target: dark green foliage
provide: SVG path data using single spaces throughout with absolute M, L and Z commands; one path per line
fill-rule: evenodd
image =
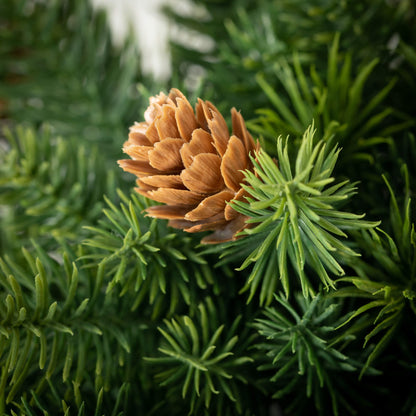
M 229 328 L 222 324 L 228 317 L 218 315 L 218 308 L 211 299 L 207 298 L 204 303 L 199 304 L 196 309 L 194 319 L 185 315 L 173 320 L 165 320 L 164 326 L 158 328 L 165 340 L 158 349 L 162 356 L 146 358 L 149 362 L 160 368 L 155 377 L 161 386 L 171 387 L 169 394 L 173 396 L 173 401 L 180 397 L 189 401 L 189 414 L 200 414 L 205 407 L 209 414 L 227 414 L 227 409 L 234 408 L 240 414 L 244 413 L 247 409 L 247 398 L 240 394 L 245 390 L 240 388 L 238 384 L 248 384 L 247 376 L 244 375 L 244 367 L 253 360 L 247 356 L 241 356 L 250 344 L 250 339 L 244 339 L 247 334 L 236 335 L 237 331 L 242 329 L 241 315 L 237 316 Z M 252 397 L 256 395 L 252 385 Z
M 372 97 L 365 93 L 368 81 L 379 63 L 377 57 L 363 67 L 358 74 L 351 74 L 351 54 L 347 53 L 340 63 L 339 54 L 339 34 L 334 39 L 328 55 L 326 72 L 324 81 L 313 65 L 307 77 L 302 68 L 297 52 L 294 56 L 292 66 L 283 61 L 275 67 L 274 73 L 285 93 L 279 95 L 266 80 L 262 73 L 257 74 L 257 81 L 275 109 L 271 112 L 270 108 L 257 110 L 259 117 L 250 123 L 250 127 L 269 140 L 273 140 L 276 130 L 300 137 L 309 124 L 314 123 L 320 136 L 332 146 L 335 139 L 344 150 L 343 162 L 351 162 L 350 158 L 364 159 L 373 162 L 375 157 L 371 154 L 376 146 L 391 141 L 391 133 L 403 130 L 407 127 L 414 125 L 414 120 L 410 117 L 400 120 L 403 116 L 395 115 L 393 108 L 385 105 L 390 92 L 396 83 L 395 77 Z
M 374 348 L 369 356 L 363 371 L 365 371 L 368 366 L 382 351 L 398 331 L 401 326 L 411 325 L 415 318 L 416 310 L 415 300 L 416 294 L 414 287 L 416 276 L 416 242 L 413 218 L 411 211 L 412 206 L 408 188 L 405 193 L 406 197 L 403 202 L 403 209 L 400 209 L 394 193 L 388 182 L 386 182 L 390 190 L 391 200 L 390 214 L 392 219 L 392 236 L 381 230 L 364 231 L 356 240 L 364 256 L 363 260 L 355 260 L 351 265 L 358 276 L 339 280 L 351 283 L 353 287 L 340 288 L 333 296 L 344 296 L 363 297 L 368 301 L 353 312 L 344 324 L 366 313 L 365 325 L 369 328 L 365 338 L 364 347 L 369 343 L 374 343 Z M 400 341 L 396 338 L 395 343 Z
M 120 285 L 120 296 L 129 294 L 132 310 L 137 309 L 144 301 L 148 302 L 152 309 L 152 317 L 156 317 L 167 308 L 170 316 L 183 301 L 189 306 L 196 295 L 197 288 L 204 289 L 214 283 L 214 276 L 205 258 L 195 251 L 196 240 L 187 236 L 179 235 L 167 228 L 166 223 L 140 215 L 143 210 L 149 206 L 145 198 L 139 195 L 132 195 L 130 200 L 123 194 L 119 192 L 122 201 L 119 209 L 107 198 L 108 209 L 102 210 L 107 218 L 99 221 L 98 227 L 88 227 L 94 236 L 84 241 L 84 245 L 101 250 L 100 252 L 88 254 L 82 258 L 89 260 L 88 266 L 98 264 L 106 270 L 106 274 L 112 278 L 106 292 L 111 291 L 115 285 Z M 169 296 L 169 303 L 166 302 L 166 296 Z
M 51 416 L 59 414 L 67 416 L 85 416 L 90 414 L 101 415 L 103 411 L 105 394 L 103 389 L 101 388 L 98 393 L 94 413 L 90 413 L 93 409 L 89 410 L 86 408 L 85 401 L 82 401 L 78 407 L 70 405 L 63 400 L 60 406 L 56 407 L 45 404 L 45 400 L 41 399 L 47 395 L 54 396 L 59 399 L 59 395 L 51 382 L 48 380 L 48 386 L 42 392 L 42 398 L 37 394 L 33 391 L 31 391 L 27 398 L 22 398 L 20 403 L 14 403 L 16 407 L 16 411 L 11 411 L 11 415 L 33 416 L 39 414 L 40 410 L 44 416 Z M 114 406 L 111 410 L 111 415 L 120 416 L 124 413 L 120 410 L 124 398 L 128 397 L 129 389 L 129 385 L 126 383 L 121 386 L 112 399 L 113 399 Z
M 342 352 L 353 338 L 349 333 L 337 336 L 335 332 L 337 324 L 342 318 L 339 313 L 341 305 L 328 298 L 323 298 L 320 294 L 312 300 L 307 299 L 297 292 L 296 302 L 289 302 L 283 295 L 275 296 L 278 303 L 275 307 L 267 307 L 262 318 L 257 319 L 254 325 L 262 337 L 261 343 L 257 344 L 256 348 L 265 353 L 267 358 L 258 357 L 266 363 L 259 365 L 259 370 L 268 372 L 271 376 L 270 380 L 274 398 L 282 398 L 288 395 L 292 396 L 290 407 L 294 413 L 297 406 L 304 402 L 306 397 L 313 399 L 315 407 L 322 412 L 329 411 L 324 409 L 328 405 L 334 415 L 343 414 L 347 411 L 353 413 L 352 395 L 348 383 L 350 379 L 345 373 L 357 372 L 360 365 L 359 361 L 350 358 Z M 327 391 L 330 397 L 325 397 Z
M 31 238 L 41 236 L 43 248 L 55 243 L 50 241 L 53 235 L 79 240 L 83 234 L 81 225 L 94 223 L 101 213 L 102 205 L 102 196 L 104 192 L 113 192 L 115 179 L 114 171 L 106 169 L 95 145 L 88 146 L 73 139 L 65 139 L 52 134 L 50 126 L 45 126 L 38 131 L 20 126 L 15 131 L 3 130 L 7 143 L 6 148 L 0 148 L 0 205 L 2 210 L 0 239 L 0 246 L 19 247 Z
M 208 38 L 211 42 L 216 39 L 223 39 L 226 35 L 226 29 L 224 22 L 229 18 L 235 16 L 235 10 L 240 8 L 249 9 L 255 9 L 257 1 L 253 0 L 196 0 L 193 5 L 197 11 L 188 16 L 183 13 L 183 9 L 179 9 L 173 5 L 168 5 L 164 7 L 164 12 L 175 24 L 189 32 L 189 34 L 196 34 L 204 38 Z M 210 43 L 211 47 L 205 48 L 201 51 L 192 44 L 188 45 L 180 42 L 171 41 L 171 51 L 173 64 L 181 78 L 186 78 L 195 66 L 199 66 L 204 69 L 208 67 L 214 66 L 218 55 L 218 45 L 216 42 Z
M 126 354 L 131 352 L 128 339 L 131 333 L 127 320 L 120 321 L 120 311 L 125 307 L 117 302 L 107 303 L 102 295 L 103 273 L 99 269 L 96 274 L 80 271 L 76 263 L 70 260 L 66 251 L 62 256 L 57 251 L 52 257 L 35 243 L 33 248 L 22 250 L 24 260 L 18 263 L 8 255 L 1 262 L 1 311 L 2 319 L 0 329 L 2 341 L 1 357 L 2 367 L 0 404 L 2 412 L 26 401 L 30 404 L 34 399 L 31 393 L 43 396 L 46 403 L 51 399 L 50 406 L 54 409 L 55 396 L 63 395 L 78 408 L 82 407 L 81 390 L 90 396 L 102 389 L 109 391 L 112 387 L 111 379 L 125 360 Z M 48 384 L 52 385 L 53 391 L 48 392 Z M 114 353 L 118 360 L 113 360 Z
M 47 3 L 16 0 L 5 0 L 0 7 L 0 53 L 2 64 L 0 70 L 0 95 L 2 102 L 0 117 L 36 126 L 47 121 L 59 135 L 82 137 L 84 141 L 110 147 L 113 151 L 120 149 L 126 126 L 132 123 L 140 103 L 135 83 L 140 80 L 139 55 L 131 37 L 120 50 L 113 46 L 104 13 L 92 13 L 91 5 L 84 1 L 51 1 Z
M 197 64 L 203 63 L 207 73 L 205 84 L 209 93 L 213 93 L 217 102 L 238 102 L 245 115 L 252 115 L 253 111 L 266 105 L 265 98 L 255 81 L 255 74 L 262 73 L 273 76 L 276 67 L 287 60 L 292 61 L 293 51 L 298 52 L 303 62 L 313 63 L 320 75 L 328 70 L 325 61 L 328 45 L 332 42 L 335 32 L 341 32 L 341 53 L 352 53 L 354 65 L 367 64 L 376 58 L 382 60 L 373 82 L 380 90 L 385 86 L 384 79 L 387 70 L 393 74 L 398 70 L 403 70 L 402 62 L 403 52 L 398 45 L 401 41 L 414 46 L 416 39 L 414 2 L 407 0 L 397 2 L 387 2 L 383 0 L 367 0 L 359 2 L 352 0 L 339 1 L 335 0 L 284 0 L 215 2 L 198 0 L 194 3 L 204 6 L 206 19 L 197 31 L 206 34 L 216 40 L 217 49 L 211 50 L 196 59 L 191 47 L 180 47 L 175 49 L 174 65 L 179 66 L 188 59 Z M 181 19 L 179 13 L 174 13 L 175 20 L 186 28 L 192 28 L 193 21 Z M 400 95 L 394 95 L 397 99 L 396 104 L 400 104 Z M 212 26 L 214 21 L 216 30 L 213 34 Z M 273 81 L 272 88 L 277 85 Z
M 188 29 L 193 36 L 209 36 L 211 46 L 203 51 L 172 41 L 172 80 L 164 86 L 141 75 L 139 54 L 131 36 L 120 46 L 113 45 L 105 13 L 94 11 L 87 0 L 62 1 L 0 0 L 0 411 L 1 415 L 220 415 L 271 416 L 281 407 L 284 415 L 416 415 L 416 346 L 415 313 L 416 238 L 414 229 L 416 76 L 416 15 L 414 1 L 260 0 L 194 0 L 195 14 L 184 15 L 173 3 L 166 11 L 171 23 Z M 250 156 L 255 170 L 245 173 L 245 198 L 231 206 L 248 217 L 248 226 L 237 241 L 200 248 L 201 235 L 170 229 L 165 221 L 152 219 L 143 214 L 150 202 L 133 191 L 133 179 L 116 166 L 131 123 L 142 120 L 148 96 L 185 85 L 191 89 L 190 101 L 211 100 L 227 116 L 231 107 L 241 109 L 254 138 L 260 141 L 262 150 Z

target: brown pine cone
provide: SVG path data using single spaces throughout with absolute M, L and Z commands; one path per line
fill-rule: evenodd
M 231 208 L 226 202 L 243 199 L 245 192 L 241 187 L 244 177 L 242 171 L 253 167 L 248 154 L 257 148 L 256 144 L 247 129 L 240 113 L 232 108 L 232 133 L 231 137 L 224 118 L 212 103 L 198 99 L 194 112 L 192 107 L 183 94 L 177 89 L 172 89 L 167 97 L 164 93 L 150 98 L 150 104 L 144 115 L 145 121 L 133 125 L 130 129 L 129 139 L 124 143 L 123 150 L 132 158 L 118 161 L 123 170 L 137 175 L 137 192 L 152 200 L 166 204 L 149 207 L 146 211 L 149 216 L 165 219 L 169 219 L 169 225 L 190 232 L 209 231 L 215 231 L 201 241 L 204 243 L 217 243 L 235 239 L 235 234 L 245 228 L 246 217 Z

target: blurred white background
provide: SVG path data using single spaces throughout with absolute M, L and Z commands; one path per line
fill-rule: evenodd
M 208 13 L 202 9 L 196 9 L 186 0 L 92 0 L 94 7 L 107 9 L 109 22 L 113 30 L 115 43 L 121 42 L 131 26 L 133 30 L 142 54 L 142 69 L 145 74 L 152 74 L 157 79 L 164 80 L 170 75 L 171 67 L 168 46 L 168 39 L 171 38 L 185 43 L 198 50 L 210 48 L 212 44 L 210 40 L 194 34 L 184 32 L 166 19 L 160 9 L 164 5 L 169 4 L 175 7 L 176 11 L 185 16 L 190 14 L 198 15 L 201 20 L 208 17 Z

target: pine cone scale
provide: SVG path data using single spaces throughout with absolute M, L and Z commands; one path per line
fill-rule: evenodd
M 148 127 L 145 134 L 146 134 L 146 136 L 151 145 L 153 145 L 158 142 L 159 142 L 159 135 L 158 130 L 154 121 Z
M 149 151 L 148 156 L 149 162 L 152 167 L 160 171 L 172 174 L 181 172 L 183 168 L 183 164 L 182 159 L 179 152 L 183 144 L 183 140 L 175 138 L 165 138 L 164 140 L 156 143 L 155 144 L 152 150 Z
M 193 132 L 192 137 L 189 143 L 185 143 L 182 147 L 180 151 L 184 166 L 186 168 L 190 167 L 193 161 L 194 157 L 200 153 L 211 153 L 216 154 L 215 149 L 211 141 L 211 137 L 209 133 L 202 129 L 198 129 Z
M 152 206 L 146 209 L 147 215 L 156 218 L 172 220 L 180 220 L 184 218 L 189 211 L 189 206 L 185 205 L 155 205 L 157 206 Z
M 243 181 L 244 177 L 242 170 L 248 168 L 248 158 L 244 146 L 240 140 L 235 135 L 230 138 L 229 144 L 222 160 L 221 167 L 221 172 L 227 187 L 237 192 L 238 192 L 241 187 L 241 182 Z
M 227 202 L 234 198 L 235 194 L 227 190 L 224 190 L 208 197 L 203 200 L 196 208 L 190 211 L 184 216 L 186 220 L 193 221 L 198 221 L 206 219 L 212 216 L 224 211 L 226 206 L 226 202 Z
M 146 136 L 147 126 L 142 133 L 142 127 L 138 126 L 139 125 L 135 125 L 130 128 L 130 130 L 129 139 L 131 143 L 136 145 L 143 146 L 147 146 L 151 147 L 153 144 Z
M 207 131 L 209 131 L 208 120 L 211 115 L 209 112 L 209 101 L 205 102 L 198 98 L 198 102 L 196 106 L 196 117 L 197 121 L 202 128 Z
M 247 149 L 247 155 L 256 149 L 256 146 L 252 138 L 245 125 L 244 119 L 241 114 L 234 107 L 231 111 L 232 119 L 232 128 L 235 136 L 242 139 L 245 149 Z
M 214 146 L 220 156 L 223 156 L 226 152 L 229 139 L 229 135 L 227 126 L 222 116 L 214 115 L 213 119 L 208 121 L 208 124 L 211 131 L 212 136 L 214 140 Z
M 181 179 L 180 175 L 154 175 L 152 176 L 143 177 L 140 179 L 141 183 L 145 184 L 151 187 L 156 190 L 158 188 L 165 188 L 182 189 L 186 189 Z
M 134 160 L 139 160 L 144 162 L 148 161 L 148 157 L 149 151 L 150 151 L 154 148 L 152 146 L 134 145 L 130 145 L 129 148 L 129 153 L 133 158 L 134 156 Z
M 176 121 L 175 113 L 175 109 L 169 106 L 163 106 L 162 117 L 155 122 L 155 126 L 158 134 L 158 140 L 162 141 L 167 138 L 180 138 L 181 136 L 178 129 Z
M 154 200 L 158 202 L 175 205 L 181 205 L 194 206 L 200 203 L 204 196 L 199 193 L 188 190 L 177 189 L 167 188 L 159 188 L 159 189 L 152 191 L 147 192 L 149 198 Z
M 139 177 L 151 175 L 156 175 L 164 173 L 152 167 L 147 161 L 133 160 L 123 160 L 119 162 L 119 163 L 122 168 L 126 171 L 130 173 L 134 174 Z
M 176 122 L 181 136 L 184 140 L 188 142 L 191 140 L 193 133 L 199 126 L 195 119 L 194 113 L 191 105 L 187 101 L 182 99 L 177 99 L 178 107 L 175 114 Z
M 213 216 L 209 218 L 196 222 L 183 219 L 173 220 L 169 221 L 169 225 L 175 228 L 179 228 L 191 233 L 198 232 L 209 231 L 213 229 L 222 228 L 226 227 L 227 223 L 222 213 Z
M 200 153 L 194 157 L 193 161 L 190 167 L 182 171 L 180 175 L 185 186 L 190 190 L 204 194 L 210 194 L 221 191 L 224 187 L 224 182 L 222 178 L 220 166 L 221 166 L 221 158 L 217 155 L 210 153 Z

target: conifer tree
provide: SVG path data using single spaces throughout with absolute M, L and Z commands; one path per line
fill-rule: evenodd
M 184 18 L 168 6 L 164 11 L 172 23 L 211 39 L 212 50 L 195 51 L 190 44 L 171 43 L 172 78 L 163 83 L 141 74 L 139 53 L 131 35 L 121 47 L 113 44 L 106 14 L 82 0 L 47 1 L 5 0 L 0 6 L 0 414 L 9 415 L 349 415 L 416 415 L 416 304 L 415 168 L 416 10 L 413 2 L 311 0 L 307 1 L 192 0 L 199 12 Z M 195 66 L 203 74 L 197 85 L 191 83 Z

